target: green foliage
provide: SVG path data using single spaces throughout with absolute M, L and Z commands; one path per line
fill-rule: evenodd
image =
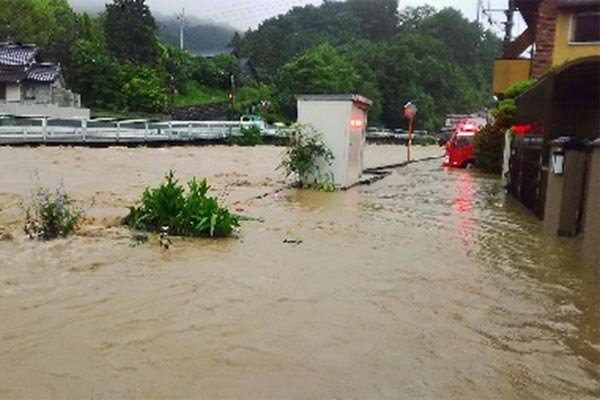
M 494 124 L 489 124 L 478 132 L 474 139 L 474 151 L 477 168 L 489 173 L 497 174 L 498 176 L 502 172 L 505 129 Z
M 174 101 L 174 106 L 185 106 L 206 104 L 224 102 L 228 100 L 228 93 L 220 88 L 212 87 L 201 85 L 197 82 L 193 80 L 189 80 L 187 83 L 184 95 L 177 96 Z
M 317 182 L 323 179 L 320 175 L 320 166 L 324 163 L 330 164 L 333 159 L 333 154 L 327 147 L 322 140 L 320 135 L 313 129 L 306 126 L 294 125 L 290 139 L 282 160 L 279 167 L 284 168 L 288 176 L 295 173 L 301 186 L 311 177 Z
M 199 237 L 223 237 L 230 236 L 235 228 L 239 227 L 239 222 L 237 217 L 229 212 L 226 208 L 219 206 L 217 199 L 207 195 L 209 188 L 206 179 L 199 181 L 194 178 L 189 181 L 187 195 L 184 189 L 175 178 L 171 170 L 166 176 L 164 182 L 155 188 L 147 188 L 144 192 L 139 206 L 130 207 L 131 217 L 128 224 L 133 228 L 158 233 L 168 230 L 169 235 Z
M 508 128 L 513 122 L 517 107 L 516 102 L 512 99 L 506 99 L 499 102 L 498 106 L 491 111 L 493 115 L 496 120 L 496 125 L 502 126 Z
M 118 63 L 106 50 L 100 43 L 81 40 L 76 43 L 73 55 L 73 72 L 71 78 L 74 90 L 80 93 L 85 104 L 92 107 L 107 110 L 123 110 L 141 112 L 164 112 L 167 107 L 167 93 L 162 76 L 158 71 L 148 66 Z
M 69 195 L 65 191 L 61 185 L 53 192 L 48 189 L 40 187 L 36 188 L 32 194 L 30 204 L 26 205 L 24 232 L 32 239 L 49 240 L 61 237 L 65 237 L 75 230 L 82 218 L 82 212 L 75 207 Z
M 167 95 L 157 71 L 146 66 L 140 65 L 127 65 L 125 68 L 124 83 L 121 89 L 121 95 L 122 107 L 133 111 L 150 112 L 162 112 L 166 110 L 167 106 Z
M 504 93 L 504 97 L 508 99 L 514 99 L 519 96 L 533 86 L 537 82 L 534 78 L 530 80 L 523 80 L 515 83 L 508 87 Z
M 231 89 L 231 76 L 233 76 L 236 82 L 240 82 L 240 69 L 238 59 L 233 56 L 225 54 L 221 54 L 211 58 L 196 57 L 195 62 L 193 79 L 203 85 L 225 89 Z
M 279 97 L 282 110 L 288 117 L 293 118 L 295 111 L 296 100 L 295 95 L 300 94 L 351 93 L 360 78 L 350 63 L 341 56 L 337 52 L 330 44 L 324 43 L 299 56 L 286 65 L 280 70 L 277 81 L 277 86 L 281 92 Z
M 155 34 L 157 27 L 155 20 L 144 0 L 113 0 L 113 2 L 106 5 L 106 13 L 104 21 L 104 33 L 108 50 L 113 55 L 121 62 L 146 63 L 153 64 L 157 58 L 157 40 Z
M 74 13 L 66 0 L 0 0 L 0 41 L 9 40 L 16 42 L 37 44 L 41 51 L 41 59 L 68 64 L 71 46 L 76 35 Z
M 196 66 L 194 57 L 189 53 L 168 45 L 158 44 L 159 54 L 159 67 L 165 78 L 165 83 L 172 92 L 185 95 L 187 90 L 187 84 L 194 74 Z
M 310 186 L 310 188 L 317 191 L 328 192 L 334 192 L 339 191 L 339 188 L 337 187 L 329 180 L 323 179 L 325 180 L 319 180 L 314 183 Z
M 475 154 L 477 162 L 477 167 L 483 171 L 499 175 L 502 171 L 505 132 L 513 125 L 517 108 L 516 103 L 513 97 L 516 97 L 534 84 L 534 81 L 524 81 L 511 86 L 507 92 L 507 98 L 499 102 L 497 106 L 491 111 L 494 118 L 494 123 L 486 125 L 475 137 L 474 142 Z
M 280 91 L 279 101 L 282 114 L 293 120 L 295 102 L 292 96 L 303 92 L 318 93 L 340 90 L 362 94 L 375 102 L 369 113 L 370 121 L 392 127 L 407 127 L 407 121 L 402 115 L 402 107 L 408 101 L 413 101 L 420 107 L 416 122 L 418 129 L 436 130 L 442 125 L 446 114 L 471 112 L 485 106 L 491 106 L 493 97 L 491 87 L 493 61 L 501 48 L 501 40 L 490 31 L 484 31 L 479 24 L 469 21 L 454 9 L 436 10 L 429 6 L 410 8 L 397 12 L 397 2 L 381 0 L 353 0 L 344 2 L 325 2 L 320 6 L 298 7 L 284 15 L 266 21 L 256 30 L 247 32 L 243 37 L 236 37 L 233 43 L 239 53 L 252 59 L 264 79 L 275 84 Z M 320 46 L 330 46 L 329 53 L 334 53 L 354 70 L 341 69 L 332 76 L 331 70 L 318 62 Z
M 255 125 L 246 128 L 242 126 L 241 132 L 241 136 L 234 136 L 230 138 L 229 143 L 233 145 L 244 146 L 254 146 L 263 144 L 263 136 L 261 131 L 259 127 Z

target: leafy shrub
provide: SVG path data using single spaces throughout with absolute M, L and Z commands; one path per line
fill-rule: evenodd
M 83 213 L 74 206 L 72 201 L 61 185 L 53 192 L 45 188 L 39 187 L 33 191 L 30 204 L 26 206 L 24 232 L 32 239 L 49 240 L 61 237 L 65 237 L 75 230 L 81 220 Z
M 474 150 L 477 168 L 489 173 L 498 174 L 502 173 L 504 140 L 505 130 L 495 125 L 488 124 L 478 132 L 474 139 Z
M 320 135 L 312 128 L 306 126 L 294 125 L 283 159 L 278 167 L 285 168 L 288 176 L 296 173 L 300 186 L 304 185 L 306 180 L 311 176 L 317 180 L 321 179 L 318 166 L 324 162 L 330 164 L 334 157 L 332 153 L 323 142 Z
M 474 150 L 477 166 L 481 170 L 498 175 L 502 173 L 504 143 L 505 133 L 514 123 L 517 107 L 516 101 L 514 99 L 531 87 L 537 81 L 533 80 L 525 80 L 511 85 L 505 92 L 504 97 L 492 111 L 494 118 L 493 124 L 488 124 L 475 136 L 474 143 Z
M 258 145 L 263 144 L 263 138 L 262 133 L 259 127 L 255 125 L 246 128 L 242 127 L 241 132 L 241 136 L 232 136 L 229 141 L 230 144 L 241 146 L 254 146 Z
M 519 96 L 526 91 L 531 87 L 537 82 L 534 78 L 530 80 L 523 80 L 515 83 L 509 86 L 504 93 L 504 97 L 508 99 L 514 99 Z
M 205 179 L 198 181 L 195 177 L 188 182 L 188 191 L 186 195 L 184 189 L 175 178 L 171 170 L 165 177 L 165 181 L 155 188 L 148 188 L 144 191 L 141 201 L 141 205 L 137 207 L 130 207 L 130 217 L 128 225 L 136 229 L 158 233 L 164 232 L 166 226 L 170 235 L 181 236 L 204 237 L 225 237 L 231 235 L 234 229 L 239 227 L 239 221 L 237 217 L 229 212 L 226 208 L 219 206 L 217 199 L 206 194 L 210 188 Z

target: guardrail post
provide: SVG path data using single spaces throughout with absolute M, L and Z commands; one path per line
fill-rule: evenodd
M 173 128 L 172 121 L 169 121 L 168 128 L 169 126 L 169 131 L 168 135 L 169 141 L 172 137 L 172 130 Z
M 81 120 L 82 136 L 82 140 L 85 144 L 86 141 L 87 129 L 87 119 L 83 119 Z
M 46 142 L 47 138 L 47 117 L 43 117 L 42 120 L 42 133 L 43 141 Z
M 116 124 L 117 129 L 116 134 L 116 142 L 119 143 L 120 137 L 120 124 L 119 120 Z
M 144 141 L 146 144 L 147 140 L 147 139 L 149 127 L 148 121 L 145 121 L 144 124 Z
M 192 123 L 190 122 L 188 126 L 188 141 L 190 141 L 192 137 Z

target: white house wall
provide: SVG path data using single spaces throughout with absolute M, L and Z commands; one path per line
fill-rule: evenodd
M 12 83 L 7 83 L 6 86 L 6 101 L 9 102 L 17 102 L 21 101 L 21 89 L 20 84 Z

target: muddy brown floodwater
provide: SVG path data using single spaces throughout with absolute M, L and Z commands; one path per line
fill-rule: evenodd
M 281 148 L 187 147 L 154 149 L 0 148 L 0 228 L 6 240 L 0 242 L 0 399 L 595 399 L 599 398 L 600 330 L 598 268 L 586 264 L 578 242 L 546 234 L 538 221 L 504 194 L 499 180 L 469 171 L 444 171 L 436 159 L 395 170 L 389 177 L 372 185 L 335 193 L 286 190 L 276 193 L 283 185 L 283 173 L 275 171 Z M 174 240 L 171 250 L 162 250 L 152 237 L 149 243 L 133 246 L 130 231 L 117 223 L 145 186 L 158 183 L 169 168 L 183 179 L 206 176 L 227 204 L 263 221 L 243 222 L 239 237 L 225 240 Z M 61 179 L 89 216 L 76 236 L 50 242 L 28 241 L 21 232 L 23 203 L 35 182 L 36 172 L 41 183 L 52 186 Z M 366 156 L 370 167 L 402 160 L 404 147 L 369 145 Z M 417 149 L 417 157 L 441 154 L 439 147 Z

